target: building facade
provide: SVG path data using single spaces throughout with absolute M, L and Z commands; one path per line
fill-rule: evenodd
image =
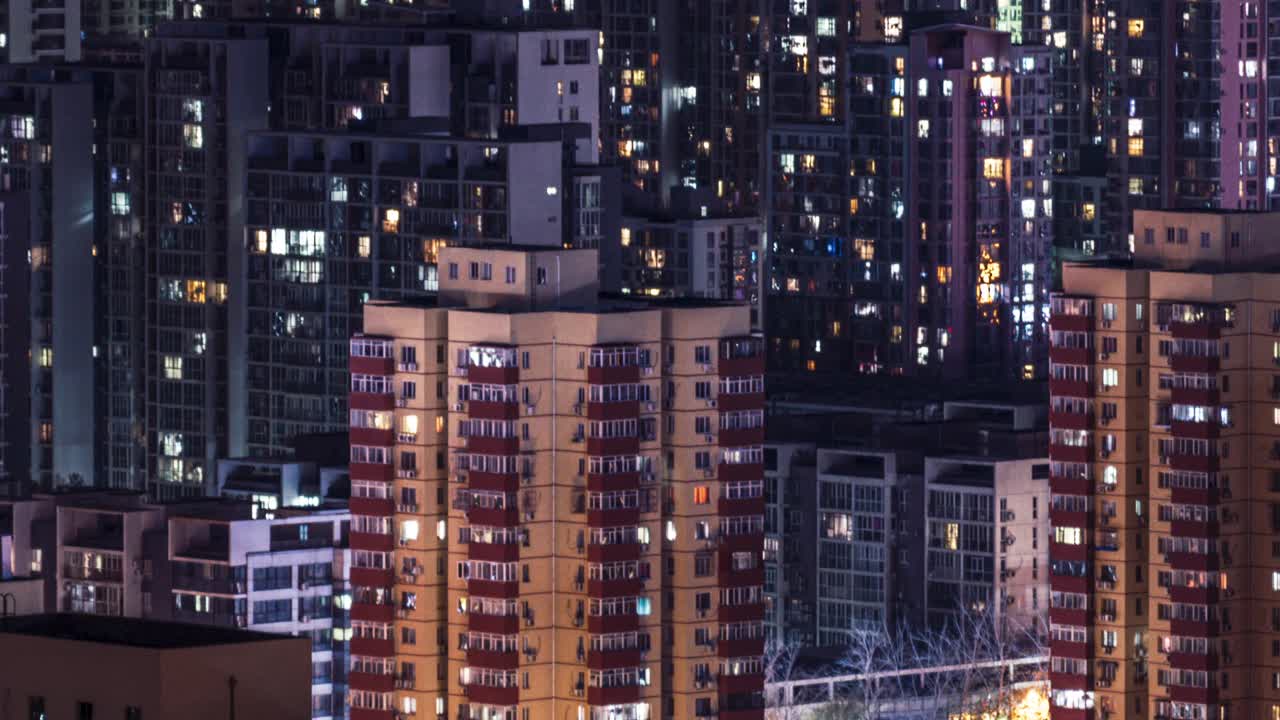
M 352 339 L 353 626 L 353 663 L 384 669 L 352 681 L 353 713 L 503 718 L 557 716 L 568 711 L 595 718 L 675 716 L 763 717 L 762 522 L 763 358 L 745 307 L 718 303 L 599 301 L 593 251 L 443 250 L 439 305 L 377 303 L 367 307 L 363 335 Z
M 1047 50 L 1013 46 L 1007 33 L 961 25 L 941 25 L 913 31 L 901 46 L 852 47 L 846 124 L 773 125 L 769 132 L 767 183 L 771 363 L 780 370 L 930 375 L 954 378 L 996 374 L 1013 378 L 1042 377 L 1047 360 L 1046 305 L 1053 274 L 1053 200 L 1050 86 L 1052 54 Z
M 1267 243 L 1279 219 L 1272 213 L 1139 211 L 1133 219 L 1136 255 L 1131 264 L 1068 265 L 1054 303 L 1050 441 L 1053 536 L 1051 547 L 1053 717 L 1260 717 L 1278 711 L 1280 698 L 1270 684 L 1247 680 L 1274 675 L 1274 578 L 1269 559 L 1277 439 L 1273 381 L 1280 301 L 1269 273 L 1277 258 Z

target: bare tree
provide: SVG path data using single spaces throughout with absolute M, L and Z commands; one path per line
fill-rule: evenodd
M 763 657 L 766 682 L 766 707 L 770 709 L 772 717 L 782 720 L 789 720 L 798 716 L 795 709 L 796 701 L 781 684 L 797 679 L 796 666 L 802 647 L 799 642 L 781 637 L 771 637 L 766 644 Z
M 837 664 L 841 673 L 861 676 L 855 695 L 841 700 L 854 704 L 848 717 L 863 720 L 876 720 L 883 716 L 885 703 L 896 701 L 904 697 L 903 676 L 899 674 L 889 674 L 909 666 L 907 651 L 908 639 L 900 629 L 891 629 L 881 623 L 856 628 L 848 633 L 847 642 L 844 653 Z

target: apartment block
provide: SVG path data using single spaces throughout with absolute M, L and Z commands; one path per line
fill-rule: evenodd
M 570 164 L 574 144 L 560 140 L 488 141 L 389 133 L 261 132 L 249 136 L 242 272 L 231 279 L 231 296 L 243 298 L 235 306 L 229 331 L 233 357 L 247 357 L 247 362 L 232 361 L 230 393 L 245 400 L 244 411 L 229 418 L 230 446 L 238 452 L 279 457 L 290 452 L 291 439 L 301 434 L 339 430 L 347 427 L 347 338 L 362 331 L 362 305 L 371 300 L 425 297 L 440 289 L 440 251 L 450 245 L 533 244 L 554 247 L 578 244 L 576 217 L 582 205 L 599 202 L 599 185 L 589 188 Z
M 1013 46 L 1007 33 L 955 24 L 917 29 L 899 46 L 853 46 L 850 50 L 848 96 L 844 124 L 779 124 L 770 127 L 766 195 L 771 252 L 769 274 L 770 359 L 776 368 L 794 371 L 884 373 L 958 378 L 994 374 L 1015 378 L 1042 377 L 1046 363 L 1045 306 L 1052 277 L 1054 199 L 1050 108 L 1050 51 Z M 920 183 L 909 178 L 944 177 L 946 182 Z
M 78 493 L 56 503 L 56 548 L 54 557 L 59 611 L 63 612 L 138 618 L 151 614 L 157 605 L 164 612 L 168 604 L 149 587 L 144 590 L 144 579 L 154 581 L 158 564 L 163 565 L 166 513 L 163 507 L 146 504 L 137 494 L 126 492 Z
M 363 334 L 351 339 L 353 667 L 369 670 L 351 678 L 352 717 L 429 716 L 509 719 L 573 714 L 595 718 L 674 716 L 763 717 L 762 526 L 763 357 L 745 306 L 708 301 L 600 298 L 594 250 L 447 247 L 441 251 L 441 289 L 437 301 L 367 304 Z
M 242 275 L 241 256 L 227 239 L 244 237 L 246 154 L 249 132 L 266 128 L 268 99 L 268 45 L 261 33 L 233 32 L 223 24 L 178 24 L 162 26 L 146 43 L 146 162 L 148 267 L 146 389 L 147 477 L 155 494 L 198 494 L 209 489 L 215 458 L 226 456 L 231 417 L 244 417 L 243 399 L 228 391 L 239 378 L 233 378 L 229 352 L 244 353 L 244 347 L 232 347 L 229 331 L 240 316 L 227 305 L 230 279 Z
M 0 69 L 0 97 L 5 101 L 0 116 L 0 189 L 6 209 L 6 243 L 3 281 L 5 298 L 4 335 L 6 370 L 3 414 L 6 440 L 5 471 L 24 482 L 28 477 L 48 487 L 57 484 L 92 482 L 97 478 L 102 449 L 99 440 L 103 398 L 94 380 L 98 369 L 94 351 L 98 340 L 94 218 L 95 214 L 94 161 L 94 88 L 89 77 L 35 66 L 10 66 Z
M 761 275 L 765 250 L 762 240 L 763 229 L 758 217 L 725 215 L 683 219 L 668 217 L 623 217 L 620 232 L 622 292 L 650 297 L 688 297 L 733 300 L 750 305 L 752 326 L 758 328 L 763 321 Z
M 1053 299 L 1050 454 L 1054 535 L 1051 547 L 1053 718 L 1264 717 L 1280 710 L 1280 698 L 1269 679 L 1278 671 L 1271 640 L 1276 632 L 1272 532 L 1278 435 L 1274 368 L 1280 355 L 1280 299 L 1270 273 L 1277 258 L 1268 243 L 1280 221 L 1276 214 L 1223 211 L 1139 211 L 1134 215 L 1135 255 L 1129 263 L 1068 264 L 1063 271 L 1063 291 Z
M 941 627 L 961 613 L 988 614 L 1008 628 L 1025 627 L 1035 630 L 1034 618 L 1048 607 L 1049 468 L 1043 441 L 1045 407 L 1018 399 L 975 398 L 944 401 L 936 418 L 916 418 L 897 412 L 874 412 L 848 405 L 816 415 L 781 415 L 776 423 L 801 426 L 808 438 L 771 438 L 766 449 L 766 589 L 771 633 L 812 646 L 839 647 L 859 628 L 886 626 L 922 630 Z
M 166 555 L 172 598 L 167 600 L 175 620 L 231 628 L 246 628 L 266 633 L 310 639 L 311 690 L 310 711 L 311 718 L 347 718 L 346 690 L 349 662 L 350 619 L 348 614 L 351 598 L 348 577 L 351 557 L 343 532 L 351 517 L 346 510 L 285 509 L 272 518 L 250 518 L 243 505 L 226 505 L 178 511 L 168 517 Z
M 157 503 L 131 491 L 80 489 L 53 493 L 40 493 L 0 500 L 0 580 L 25 582 L 18 613 L 30 614 L 33 608 L 80 615 L 179 622 L 305 637 L 310 640 L 312 657 L 310 717 L 346 718 L 346 680 L 349 668 L 351 555 L 347 542 L 350 515 L 344 505 L 294 496 L 286 505 L 275 503 L 268 514 L 250 502 L 213 499 Z
M 75 62 L 81 59 L 81 3 L 75 0 L 9 0 L 0 11 L 0 63 L 42 63 Z

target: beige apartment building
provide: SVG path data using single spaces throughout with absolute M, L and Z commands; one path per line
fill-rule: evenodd
M 498 720 L 644 720 L 662 717 L 763 718 L 763 354 L 745 305 L 698 301 L 655 301 L 602 297 L 598 293 L 596 250 L 445 248 L 440 255 L 440 295 L 432 301 L 367 305 L 363 335 L 351 339 L 352 619 L 352 720 L 407 717 Z
M 1051 548 L 1052 717 L 1056 720 L 1140 718 L 1236 720 L 1280 718 L 1280 400 L 1280 213 L 1136 211 L 1134 258 L 1128 262 L 1066 265 L 1062 292 L 1054 297 L 1051 318 Z

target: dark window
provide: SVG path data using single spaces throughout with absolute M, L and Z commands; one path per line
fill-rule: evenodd
M 48 717 L 45 708 L 45 700 L 43 696 L 31 696 L 28 703 L 29 711 L 28 716 L 30 720 L 47 720 Z
M 281 566 L 275 567 L 255 568 L 253 572 L 253 590 L 257 591 L 266 590 L 275 590 L 289 588 L 292 583 L 292 566 Z

